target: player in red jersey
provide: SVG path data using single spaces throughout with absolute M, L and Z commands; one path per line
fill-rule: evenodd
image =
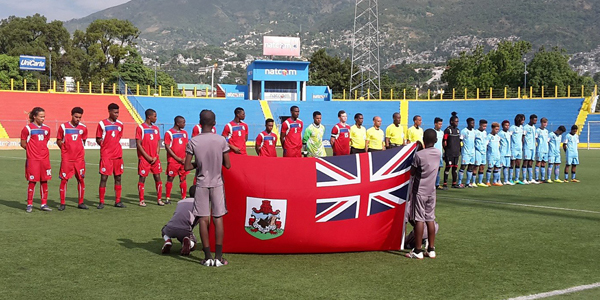
M 261 132 L 257 137 L 255 143 L 255 149 L 258 156 L 271 157 L 277 157 L 276 147 L 277 139 L 277 135 L 272 132 L 274 125 L 274 119 L 268 118 L 265 122 L 265 131 Z
M 350 155 L 350 126 L 346 123 L 347 119 L 347 113 L 343 110 L 338 111 L 338 116 L 340 123 L 336 124 L 332 129 L 330 143 L 332 147 L 334 156 L 346 155 Z
M 41 205 L 41 211 L 51 211 L 52 209 L 47 205 L 48 191 L 48 187 L 47 183 L 51 178 L 51 166 L 49 158 L 49 152 L 47 144 L 50 137 L 50 128 L 43 123 L 45 119 L 45 110 L 40 107 L 34 107 L 29 114 L 29 124 L 24 127 L 21 133 L 21 139 L 20 144 L 22 148 L 26 150 L 25 176 L 28 181 L 27 204 L 26 210 L 28 213 L 32 212 L 33 206 L 33 196 L 36 182 L 40 182 Z
M 292 106 L 290 109 L 291 117 L 286 120 L 282 125 L 281 135 L 280 139 L 283 147 L 283 157 L 302 157 L 302 140 L 303 122 L 298 118 L 300 110 L 299 110 L 298 106 Z
M 186 198 L 187 185 L 186 181 L 186 177 L 189 172 L 184 170 L 184 162 L 186 154 L 185 151 L 189 138 L 188 133 L 184 130 L 186 123 L 185 118 L 181 116 L 176 116 L 174 120 L 174 126 L 165 133 L 164 139 L 165 147 L 167 154 L 167 167 L 166 200 L 165 204 L 169 204 L 172 187 L 175 176 L 179 176 L 182 200 Z
M 232 153 L 238 154 L 247 155 L 246 148 L 246 143 L 248 139 L 248 125 L 242 121 L 245 119 L 245 112 L 243 108 L 237 107 L 234 111 L 235 116 L 233 120 L 225 125 L 224 130 L 223 128 L 222 136 L 226 138 L 231 149 Z
M 85 154 L 84 145 L 87 139 L 88 131 L 86 126 L 80 122 L 83 114 L 83 109 L 80 107 L 74 107 L 71 111 L 72 118 L 70 122 L 66 122 L 59 127 L 57 137 L 57 144 L 61 151 L 61 164 L 59 177 L 61 180 L 59 193 L 60 195 L 60 202 L 59 211 L 63 211 L 66 207 L 65 202 L 68 180 L 74 175 L 78 184 L 78 209 L 89 209 L 84 203 L 85 184 L 84 180 L 85 174 Z
M 154 124 L 157 119 L 156 111 L 152 109 L 147 109 L 145 112 L 145 122 L 139 125 L 136 129 L 136 142 L 138 158 L 138 170 L 139 180 L 138 184 L 139 204 L 140 206 L 145 207 L 146 205 L 144 197 L 145 187 L 145 179 L 151 172 L 154 178 L 157 195 L 157 203 L 160 207 L 165 205 L 162 201 L 162 182 L 160 176 L 162 169 L 159 156 L 160 148 L 160 132 L 158 127 Z
M 109 118 L 99 122 L 96 133 L 96 141 L 100 148 L 100 170 L 101 180 L 99 186 L 99 194 L 100 202 L 97 208 L 104 209 L 104 203 L 108 176 L 114 175 L 115 203 L 115 207 L 124 208 L 125 206 L 121 201 L 121 191 L 122 193 L 121 177 L 124 167 L 123 165 L 122 152 L 120 141 L 122 137 L 124 127 L 122 122 L 118 120 L 119 112 L 119 106 L 112 102 L 108 107 Z

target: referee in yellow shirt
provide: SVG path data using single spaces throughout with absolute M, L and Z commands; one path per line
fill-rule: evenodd
M 363 116 L 360 112 L 354 115 L 355 125 L 351 126 L 350 133 L 350 147 L 351 145 L 350 154 L 362 153 L 366 152 L 365 145 L 366 147 L 366 127 L 362 126 L 363 122 Z
M 407 131 L 407 143 L 418 142 L 420 143 L 421 147 L 423 147 L 423 130 L 421 126 L 422 120 L 421 116 L 417 115 L 413 116 L 414 126 L 411 126 Z
M 405 144 L 403 128 L 400 124 L 401 120 L 400 113 L 397 112 L 393 114 L 393 123 L 389 125 L 386 129 L 386 134 L 385 143 L 387 149 L 391 148 L 401 146 Z
M 367 130 L 367 136 L 365 149 L 369 152 L 385 150 L 386 149 L 385 144 L 385 135 L 384 131 L 380 128 L 382 121 L 380 117 L 376 116 L 373 119 L 373 127 Z

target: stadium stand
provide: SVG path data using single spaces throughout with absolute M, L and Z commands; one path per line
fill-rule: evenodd
M 264 128 L 264 116 L 259 101 L 245 100 L 200 99 L 184 98 L 156 97 L 148 97 L 136 96 L 137 101 L 146 109 L 151 108 L 157 111 L 158 122 L 162 131 L 170 129 L 173 125 L 173 120 L 178 114 L 186 118 L 186 131 L 191 134 L 193 128 L 199 121 L 199 114 L 202 109 L 210 109 L 215 113 L 217 118 L 216 123 L 217 133 L 221 133 L 225 124 L 231 121 L 234 117 L 234 111 L 236 107 L 243 107 L 246 113 L 246 122 L 249 128 L 249 140 L 253 141 L 256 137 Z M 137 111 L 143 117 L 144 111 Z
M 73 107 L 78 106 L 82 107 L 84 111 L 82 122 L 87 125 L 91 134 L 95 134 L 96 127 L 99 121 L 107 117 L 107 108 L 110 103 L 114 102 L 121 106 L 119 119 L 124 123 L 125 127 L 124 138 L 134 138 L 136 123 L 117 95 L 108 95 L 64 94 L 40 93 L 8 92 L 0 92 L 0 104 L 4 108 L 0 110 L 0 122 L 10 138 L 20 138 L 20 133 L 23 128 L 28 122 L 28 112 L 34 107 L 39 106 L 45 109 L 46 113 L 46 117 L 45 124 L 51 127 L 53 131 L 52 137 L 55 137 L 60 124 L 70 120 L 70 111 Z
M 473 117 L 477 123 L 479 119 L 486 119 L 490 124 L 493 122 L 501 122 L 506 119 L 512 123 L 516 114 L 521 113 L 526 114 L 526 123 L 530 114 L 536 114 L 539 119 L 546 117 L 549 121 L 548 127 L 552 130 L 561 125 L 568 127 L 575 123 L 584 99 L 582 98 L 572 98 L 568 99 L 542 99 L 520 100 L 488 100 L 434 101 L 430 100 L 424 101 L 409 101 L 409 125 L 412 124 L 412 117 L 417 114 L 422 116 L 423 124 L 424 129 L 433 127 L 433 121 L 435 117 L 441 117 L 444 121 L 444 129 L 447 125 L 452 111 L 457 111 L 459 119 L 459 128 L 465 127 L 465 122 L 468 117 Z M 491 127 L 488 123 L 488 132 Z

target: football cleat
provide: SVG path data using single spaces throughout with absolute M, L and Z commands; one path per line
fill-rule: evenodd
M 492 184 L 492 186 L 502 186 L 505 185 L 500 182 L 495 182 L 497 183 Z
M 536 180 L 533 180 L 529 183 L 536 184 L 540 184 L 540 182 Z
M 422 260 L 424 257 L 423 252 L 418 253 L 418 254 L 413 250 L 411 251 L 405 255 L 408 258 Z
M 45 204 L 43 205 L 39 208 L 43 211 L 52 211 L 52 209 L 47 205 Z
M 516 184 L 524 185 L 525 183 L 519 180 L 517 180 L 513 183 Z
M 104 203 L 99 203 L 97 207 L 97 209 L 103 209 L 104 207 Z
M 475 186 L 480 187 L 489 187 L 485 184 L 483 183 L 479 183 Z
M 116 202 L 114 206 L 120 208 L 125 208 L 125 205 L 120 201 L 118 202 Z
M 571 182 L 577 183 L 581 182 L 577 179 L 572 179 Z
M 486 186 L 490 187 L 493 185 L 488 181 L 486 184 Z
M 79 209 L 83 209 L 85 210 L 90 209 L 83 203 L 79 204 L 78 204 L 77 208 Z
M 428 257 L 434 259 L 436 258 L 436 255 L 435 250 L 431 250 L 433 251 L 426 251 L 425 253 L 425 257 Z
M 31 213 L 33 209 L 33 205 L 27 205 L 26 210 L 27 213 Z
M 565 182 L 559 179 L 557 179 L 553 181 L 556 183 L 563 183 Z
M 550 179 L 548 179 L 544 182 L 548 183 L 552 183 L 554 182 Z
M 189 237 L 184 237 L 182 244 L 181 255 L 186 256 L 190 255 L 191 242 Z
M 521 183 L 525 185 L 531 184 L 530 183 L 530 182 L 526 180 L 521 181 Z
M 64 204 L 60 204 L 58 208 L 59 211 L 64 211 L 66 209 L 66 205 Z
M 203 266 L 205 266 L 209 267 L 214 265 L 214 263 L 213 259 L 205 259 L 200 262 Z
M 228 261 L 224 258 L 223 257 L 220 259 L 214 259 L 213 264 L 213 266 L 217 267 L 221 267 L 222 266 L 228 265 Z
M 172 246 L 172 241 L 173 240 L 169 239 L 164 242 L 161 252 L 163 254 L 169 254 Z M 189 243 L 189 238 L 188 241 Z

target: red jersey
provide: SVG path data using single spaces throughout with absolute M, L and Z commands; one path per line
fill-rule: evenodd
M 277 136 L 274 132 L 268 133 L 264 131 L 257 136 L 256 141 L 256 145 L 260 146 L 259 156 L 272 157 L 277 157 L 276 146 L 277 140 Z
M 294 149 L 298 148 L 298 149 L 302 147 L 302 138 L 303 122 L 299 118 L 294 121 L 289 117 L 282 125 L 282 134 L 285 133 L 285 136 L 283 148 L 286 149 Z
M 115 122 L 106 119 L 99 122 L 96 133 L 96 138 L 101 138 L 102 142 L 100 152 L 101 158 L 108 159 L 115 159 L 122 158 L 122 149 L 120 143 L 121 138 L 123 133 L 124 127 L 122 122 L 118 120 Z
M 185 158 L 186 154 L 185 150 L 188 142 L 188 133 L 184 130 L 176 130 L 172 128 L 166 132 L 164 137 L 164 141 L 165 145 L 169 145 L 174 154 L 180 158 Z M 167 152 L 167 162 L 176 162 L 171 155 Z
M 135 139 L 141 141 L 141 146 L 150 157 L 158 157 L 158 147 L 160 139 L 160 135 L 159 128 L 155 125 L 149 125 L 145 122 L 136 127 L 136 134 Z M 139 150 L 138 153 L 138 159 L 145 159 Z
M 26 140 L 27 144 L 26 152 L 26 156 L 28 160 L 49 160 L 49 152 L 47 144 L 50 138 L 50 134 L 51 128 L 42 123 L 41 127 L 34 123 L 30 123 L 24 127 L 21 133 L 21 140 Z
M 331 136 L 335 138 L 336 140 L 333 146 L 333 151 L 335 155 L 350 155 L 350 126 L 347 124 L 342 126 L 342 123 L 337 123 L 332 129 Z
M 248 136 L 248 125 L 243 122 L 237 123 L 234 121 L 232 121 L 225 125 L 222 134 L 230 144 L 240 149 L 241 154 L 247 154 L 246 149 L 246 143 Z
M 202 129 L 200 124 L 198 124 L 194 126 L 192 133 L 192 137 L 194 137 L 200 134 Z M 212 133 L 216 134 L 216 127 L 213 126 L 213 128 L 211 130 Z
M 85 159 L 84 144 L 87 139 L 88 133 L 87 127 L 84 124 L 80 123 L 76 126 L 72 126 L 71 122 L 66 122 L 59 127 L 57 135 L 57 140 L 61 140 L 63 143 L 61 150 L 61 159 L 64 161 L 84 161 Z

